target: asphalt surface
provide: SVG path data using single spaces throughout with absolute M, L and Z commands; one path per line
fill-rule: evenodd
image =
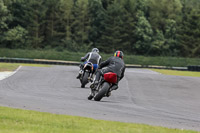
M 97 119 L 146 124 L 166 127 L 171 128 L 188 129 L 200 131 L 200 78 L 179 76 L 174 76 L 164 75 L 145 69 L 134 69 L 132 68 L 126 69 L 125 77 L 119 84 L 119 90 L 113 91 L 111 96 L 103 98 L 100 102 L 86 100 L 90 91 L 89 89 L 89 85 L 86 85 L 86 88 L 80 88 L 80 82 L 76 78 L 79 68 L 76 66 L 53 66 L 51 67 L 22 67 L 13 75 L 5 79 L 0 81 L 0 106 L 3 106 L 19 108 L 30 110 L 35 110 L 43 112 L 49 112 L 59 114 L 63 114 L 88 117 Z

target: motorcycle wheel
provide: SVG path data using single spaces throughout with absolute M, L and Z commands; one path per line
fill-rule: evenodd
M 110 86 L 109 83 L 105 82 L 104 82 L 101 87 L 99 91 L 95 96 L 94 99 L 95 101 L 99 101 L 105 96 L 108 91 Z
M 89 74 L 88 72 L 85 72 L 83 76 L 81 84 L 81 88 L 85 88 L 85 86 L 88 82 L 88 78 Z

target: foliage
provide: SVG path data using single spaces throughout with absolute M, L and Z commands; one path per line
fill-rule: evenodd
M 98 45 L 96 46 L 99 47 L 102 51 L 104 48 L 104 52 L 106 52 L 107 53 L 117 51 L 115 50 L 120 48 L 118 47 L 122 44 L 121 39 L 122 34 L 121 33 L 122 27 L 121 27 L 123 22 L 122 22 L 121 18 L 122 14 L 121 8 L 122 8 L 120 4 L 116 2 L 117 3 L 112 4 L 108 6 L 107 7 L 106 13 L 105 17 L 103 21 L 104 29 L 101 29 L 101 38 Z M 106 46 L 106 50 L 105 48 Z
M 4 41 L 7 43 L 7 47 L 12 48 L 25 48 L 27 43 L 28 38 L 27 33 L 28 35 L 28 31 L 22 27 L 20 26 L 16 26 L 18 27 L 14 27 L 14 29 L 11 29 L 5 33 Z
M 178 31 L 179 31 L 178 36 L 179 42 L 181 46 L 182 55 L 186 57 L 188 56 L 191 57 L 199 57 L 200 47 L 200 9 L 195 9 L 195 8 L 190 6 L 186 1 L 184 1 L 183 6 L 183 13 L 182 22 L 180 23 L 180 27 Z M 197 5 L 194 5 L 200 7 L 200 3 L 195 3 Z
M 2 44 L 4 39 L 5 35 L 5 33 L 8 29 L 7 21 L 10 19 L 9 9 L 8 11 L 7 6 L 6 7 L 3 0 L 0 0 L 0 45 L 1 43 L 5 48 L 5 44 Z
M 111 53 L 119 49 L 125 51 L 123 53 L 140 55 L 161 56 L 173 56 L 196 57 L 200 57 L 200 1 L 196 0 L 0 0 L 0 47 L 9 48 L 21 48 L 28 49 L 32 48 L 41 49 L 56 49 L 61 52 L 65 49 L 76 52 L 77 51 L 85 52 L 94 47 L 98 47 L 102 52 Z
M 151 46 L 150 46 L 152 39 L 152 37 L 153 33 L 152 28 L 149 22 L 144 16 L 144 12 L 142 10 L 138 10 L 137 13 L 137 20 L 135 34 L 136 40 L 137 40 L 135 44 L 134 45 L 134 50 L 137 51 L 138 55 L 139 54 L 145 55 L 148 54 L 149 50 Z

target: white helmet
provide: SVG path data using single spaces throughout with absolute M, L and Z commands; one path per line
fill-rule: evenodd
M 93 47 L 92 52 L 96 52 L 99 53 L 99 52 L 98 48 L 94 48 Z

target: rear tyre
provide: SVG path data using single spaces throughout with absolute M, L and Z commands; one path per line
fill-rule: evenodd
M 94 98 L 95 101 L 99 101 L 105 96 L 108 91 L 110 86 L 109 83 L 105 82 L 104 82 L 101 87 L 99 91 L 95 97 Z
M 85 88 L 85 86 L 88 82 L 88 78 L 89 74 L 88 72 L 85 72 L 82 79 L 81 88 Z

